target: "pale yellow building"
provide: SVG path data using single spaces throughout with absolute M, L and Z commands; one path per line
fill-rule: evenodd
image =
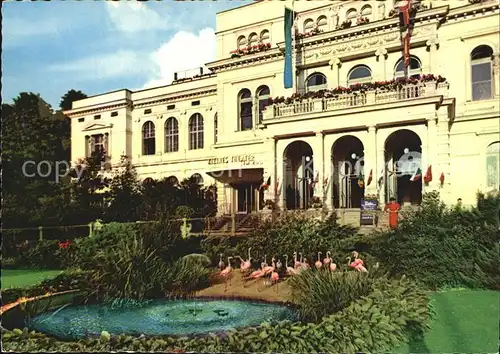
M 420 203 L 422 192 L 438 189 L 444 201 L 451 204 L 462 198 L 464 204 L 474 204 L 477 191 L 499 190 L 500 115 L 499 0 L 461 1 L 420 1 L 411 40 L 409 77 L 432 73 L 424 80 L 405 82 L 402 60 L 402 46 L 398 15 L 393 1 L 295 1 L 293 5 L 297 13 L 294 61 L 294 88 L 284 89 L 284 7 L 292 7 L 292 1 L 262 1 L 220 13 L 216 17 L 217 59 L 191 78 L 177 77 L 171 85 L 138 91 L 121 90 L 91 97 L 75 102 L 68 113 L 72 124 L 72 159 L 76 160 L 102 147 L 116 164 L 122 154 L 130 156 L 141 179 L 175 177 L 178 181 L 198 173 L 201 183 L 217 186 L 218 214 L 247 213 L 261 210 L 269 199 L 280 209 L 322 207 L 327 210 L 359 210 L 363 196 L 376 195 L 380 204 L 393 197 L 406 204 Z M 333 89 L 362 83 L 361 90 L 345 91 Z M 423 177 L 412 181 L 419 166 Z M 254 52 L 245 51 L 246 46 L 257 46 Z M 294 95 L 303 99 L 281 101 Z M 433 180 L 423 179 L 431 171 Z M 404 80 L 395 85 L 393 79 Z

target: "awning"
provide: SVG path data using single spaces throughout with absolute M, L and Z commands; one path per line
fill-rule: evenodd
M 256 184 L 261 183 L 263 178 L 263 168 L 244 168 L 240 169 L 228 169 L 205 172 L 210 176 L 218 181 L 218 182 L 230 184 L 252 183 Z

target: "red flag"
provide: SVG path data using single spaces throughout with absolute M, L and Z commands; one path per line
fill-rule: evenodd
M 372 168 L 369 173 L 368 179 L 367 181 L 367 185 L 370 185 L 371 182 L 373 177 Z
M 426 183 L 430 183 L 428 182 L 432 181 L 432 165 L 429 165 L 429 166 L 426 173 L 424 177 L 424 182 Z
M 443 171 L 440 176 L 440 179 L 439 179 L 442 185 L 443 183 L 444 185 L 445 176 Z

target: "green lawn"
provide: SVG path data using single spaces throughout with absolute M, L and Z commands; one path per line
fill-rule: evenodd
M 11 288 L 26 287 L 37 284 L 46 279 L 52 278 L 58 275 L 63 271 L 60 270 L 1 270 L 1 288 L 4 289 Z
M 404 346 L 394 350 L 393 353 L 450 353 L 454 352 L 471 353 L 489 353 L 498 352 L 499 330 L 499 310 L 500 292 L 490 291 L 458 290 L 436 293 L 432 297 L 436 313 L 436 317 L 430 330 L 424 334 L 423 339 L 414 339 Z

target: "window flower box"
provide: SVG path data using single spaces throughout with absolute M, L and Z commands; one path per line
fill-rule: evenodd
M 271 43 L 265 43 L 261 42 L 256 45 L 250 46 L 248 46 L 244 48 L 234 50 L 230 52 L 231 58 L 238 58 L 245 55 L 253 54 L 261 52 L 266 51 L 271 48 Z
M 357 25 L 367 24 L 369 23 L 369 19 L 366 17 L 361 17 L 357 19 Z
M 311 31 L 303 33 L 296 33 L 296 39 L 301 39 L 313 36 L 323 32 L 323 30 L 320 30 L 318 26 L 315 26 Z
M 347 20 L 345 21 L 340 25 L 340 29 L 345 29 L 350 28 L 352 24 L 351 20 Z

